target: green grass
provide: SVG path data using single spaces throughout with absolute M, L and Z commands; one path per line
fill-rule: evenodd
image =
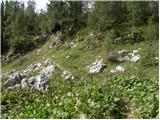
M 2 63 L 2 72 L 10 71 L 12 69 L 16 69 L 21 70 L 23 69 L 32 63 L 35 63 L 42 60 L 45 56 L 45 58 L 50 58 L 58 63 L 66 69 L 67 69 L 74 73 L 78 73 L 83 76 L 86 72 L 86 66 L 90 64 L 95 61 L 95 59 L 99 56 L 101 56 L 108 67 L 107 68 L 108 71 L 112 68 L 116 66 L 115 64 L 111 64 L 107 59 L 108 55 L 114 51 L 116 52 L 120 50 L 125 49 L 129 51 L 131 51 L 135 49 L 142 48 L 142 49 L 139 53 L 142 59 L 136 63 L 122 63 L 119 65 L 123 65 L 128 69 L 126 74 L 124 75 L 134 75 L 139 76 L 137 71 L 141 71 L 142 75 L 144 73 L 147 77 L 158 76 L 158 65 L 156 66 L 148 66 L 144 68 L 143 64 L 146 60 L 145 55 L 146 57 L 148 46 L 148 42 L 144 41 L 139 43 L 131 44 L 110 44 L 111 39 L 107 38 L 107 37 L 100 41 L 96 42 L 96 40 L 91 40 L 87 41 L 86 39 L 88 38 L 90 31 L 82 29 L 82 30 L 77 33 L 73 39 L 68 39 L 66 40 L 67 42 L 61 46 L 58 50 L 53 49 L 49 49 L 49 45 L 56 39 L 54 35 L 50 37 L 49 41 L 48 41 L 40 48 L 41 50 L 40 55 L 37 55 L 35 50 L 16 60 L 12 62 L 8 63 L 4 65 Z M 76 48 L 72 48 L 72 49 L 68 47 L 70 42 L 71 42 L 77 38 L 81 39 L 79 38 L 83 38 L 79 43 L 78 41 L 78 45 Z M 151 53 L 155 55 L 156 56 L 158 56 L 158 46 L 157 41 L 153 41 L 153 45 Z M 93 48 L 90 50 L 83 50 L 85 42 L 86 43 Z M 67 57 L 69 54 L 70 58 L 66 59 L 66 55 Z M 139 69 L 135 70 L 135 65 Z M 149 58 L 149 62 L 151 58 Z M 85 30 L 85 35 L 84 33 Z M 147 72 L 148 74 L 145 73 Z

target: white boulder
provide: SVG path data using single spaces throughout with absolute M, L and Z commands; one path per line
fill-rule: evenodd
M 125 70 L 125 68 L 121 66 L 117 66 L 116 68 L 117 72 L 124 72 Z
M 131 58 L 131 62 L 136 62 L 140 59 L 140 55 L 136 55 Z
M 97 60 L 93 63 L 92 64 L 89 69 L 89 74 L 95 74 L 99 73 L 102 69 L 106 67 L 106 65 L 102 63 L 103 60 L 102 59 L 100 60 L 95 59 Z
M 124 73 L 125 72 L 125 68 L 121 66 L 118 66 L 114 69 L 110 70 L 110 73 L 114 74 L 117 73 Z

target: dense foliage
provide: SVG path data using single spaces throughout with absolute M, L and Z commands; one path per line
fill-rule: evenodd
M 135 77 L 133 76 L 129 78 L 127 77 L 109 77 L 102 80 L 95 81 L 87 80 L 79 80 L 73 83 L 67 81 L 57 80 L 59 79 L 53 81 L 52 86 L 48 92 L 44 94 L 39 93 L 41 92 L 22 90 L 18 89 L 14 91 L 10 91 L 2 96 L 2 118 L 39 118 L 37 119 L 44 118 L 79 118 L 82 116 L 86 118 L 129 118 L 133 118 L 133 116 L 136 118 L 158 118 L 158 78 L 153 79 L 141 78 Z M 5 92 L 5 90 L 1 92 Z
M 139 26 L 146 26 L 153 25 L 152 30 L 156 29 L 155 32 L 157 31 L 158 27 L 158 2 L 155 1 L 151 2 L 136 2 L 138 1 L 132 2 L 113 1 L 103 2 L 105 1 L 99 2 L 88 2 L 60 1 L 62 2 L 55 1 L 51 1 L 47 6 L 47 11 L 41 10 L 40 12 L 36 12 L 35 5 L 35 1 L 28 1 L 27 7 L 24 6 L 24 3 L 16 1 L 10 1 L 6 0 L 5 3 L 2 0 L 1 7 L 2 31 L 1 30 L 2 50 L 2 54 L 7 53 L 10 49 L 10 52 L 17 53 L 23 53 L 34 47 L 32 36 L 42 35 L 46 34 L 50 34 L 59 31 L 68 35 L 72 35 L 82 27 L 86 26 L 97 31 L 103 32 L 111 29 L 115 29 L 114 36 L 119 36 L 119 32 L 128 27 L 133 27 L 132 31 L 140 34 L 139 31 L 135 31 L 134 27 Z M 26 41 L 29 47 L 25 48 Z M 157 34 L 158 37 L 158 33 Z

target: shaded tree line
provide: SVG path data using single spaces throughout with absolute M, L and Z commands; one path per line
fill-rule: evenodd
M 158 31 L 158 21 L 159 16 L 158 9 L 158 1 L 136 1 L 132 2 L 112 1 L 91 2 L 73 1 L 51 1 L 47 5 L 47 11 L 41 10 L 40 12 L 36 12 L 36 5 L 34 1 L 28 1 L 26 8 L 24 3 L 16 1 L 7 1 L 1 3 L 1 49 L 2 55 L 9 52 L 18 53 L 24 53 L 27 51 L 31 50 L 41 42 L 47 41 L 41 37 L 36 36 L 42 36 L 51 34 L 59 31 L 68 36 L 74 35 L 77 31 L 83 27 L 87 27 L 90 29 L 100 32 L 104 32 L 111 29 L 120 30 L 124 29 L 127 27 L 150 26 Z

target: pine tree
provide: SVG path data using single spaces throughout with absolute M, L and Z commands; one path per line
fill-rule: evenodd
M 35 1 L 30 1 L 32 0 L 28 1 L 26 11 L 27 26 L 27 30 L 28 34 L 32 35 L 36 34 L 36 30 L 37 31 L 36 29 L 37 28 L 36 24 L 37 26 L 36 21 L 36 16 L 37 18 L 35 11 L 35 3 L 36 5 Z

